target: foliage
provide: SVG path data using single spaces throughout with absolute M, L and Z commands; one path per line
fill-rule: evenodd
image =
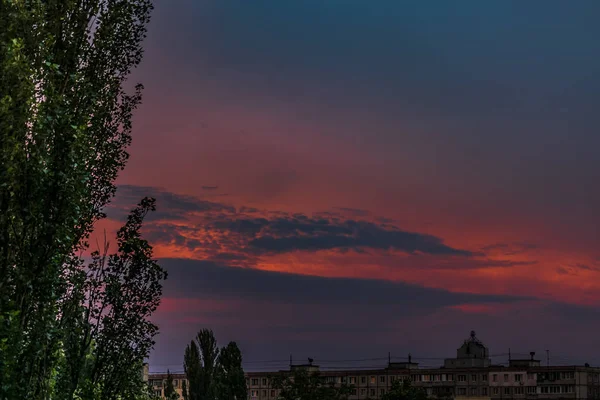
M 281 373 L 272 377 L 272 387 L 280 391 L 278 400 L 337 400 L 348 399 L 352 392 L 353 386 L 342 384 L 338 386 L 334 384 L 327 384 L 318 371 L 310 371 L 304 368 L 298 368 L 289 373 Z
M 147 356 L 154 343 L 153 339 L 159 328 L 148 320 L 159 304 L 162 291 L 161 281 L 166 279 L 166 273 L 152 258 L 152 248 L 139 234 L 146 213 L 155 210 L 154 199 L 146 198 L 130 214 L 127 222 L 117 233 L 118 252 L 109 256 L 98 251 L 92 253 L 92 261 L 86 269 L 77 268 L 73 271 L 69 293 L 63 302 L 61 322 L 65 329 L 63 346 L 64 352 L 64 361 L 59 369 L 57 391 L 54 396 L 59 399 L 70 399 L 78 395 L 87 398 L 114 399 L 120 394 L 139 391 L 143 359 Z
M 124 373 L 147 348 L 146 344 L 138 348 L 132 345 L 138 339 L 142 343 L 155 333 L 151 325 L 121 337 L 110 336 L 123 332 L 126 325 L 140 323 L 129 313 L 127 295 L 136 296 L 136 282 L 116 282 L 127 275 L 116 271 L 128 264 L 142 269 L 149 265 L 136 257 L 144 257 L 144 251 L 132 236 L 133 232 L 126 232 L 118 253 L 107 260 L 106 298 L 112 314 L 101 322 L 95 339 L 86 329 L 90 316 L 80 304 L 85 303 L 89 281 L 80 255 L 88 246 L 87 241 L 95 222 L 104 217 L 103 210 L 115 193 L 114 181 L 128 159 L 127 148 L 131 140 L 131 117 L 141 98 L 141 85 L 128 94 L 124 88 L 130 72 L 141 61 L 143 40 L 152 7 L 150 0 L 0 0 L 0 399 L 25 399 L 70 398 L 57 394 L 77 382 L 77 390 L 87 386 L 94 397 L 109 398 L 119 395 L 132 397 L 131 387 L 118 394 L 124 380 L 131 377 Z M 106 386 L 114 383 L 114 395 L 108 396 Z M 118 288 L 124 289 L 122 297 L 113 292 Z M 114 363 L 117 351 L 126 352 Z M 91 268 L 101 260 L 96 256 Z
M 202 329 L 186 348 L 184 356 L 184 368 L 188 382 L 183 388 L 183 396 L 185 400 L 238 400 L 247 398 L 247 392 L 244 374 L 242 367 L 242 354 L 235 342 L 231 342 L 220 350 L 217 346 L 217 342 L 212 331 L 207 329 Z
M 201 400 L 202 386 L 201 377 L 202 363 L 199 350 L 195 340 L 192 340 L 190 344 L 186 348 L 184 355 L 184 369 L 188 383 L 184 382 L 183 388 L 183 393 L 184 400 Z
M 389 391 L 382 396 L 380 400 L 427 400 L 427 395 L 423 388 L 413 386 L 410 380 L 397 380 L 392 383 L 392 386 Z
M 166 385 L 164 391 L 164 397 L 168 400 L 179 400 L 179 395 L 175 390 L 173 382 L 173 378 L 169 371 L 167 371 L 167 378 Z
M 244 373 L 242 366 L 242 353 L 235 342 L 231 342 L 221 349 L 218 360 L 216 377 L 218 382 L 217 397 L 220 400 L 238 400 L 247 398 L 247 388 Z

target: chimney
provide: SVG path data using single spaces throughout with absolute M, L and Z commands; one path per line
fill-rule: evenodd
M 532 362 L 534 360 L 535 352 L 531 351 L 530 353 L 531 359 Z

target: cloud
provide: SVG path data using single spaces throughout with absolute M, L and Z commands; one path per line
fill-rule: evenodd
M 394 226 L 379 224 L 368 221 L 349 219 L 342 221 L 336 218 L 311 218 L 301 214 L 294 214 L 276 218 L 248 218 L 226 219 L 214 222 L 213 226 L 218 229 L 233 231 L 243 235 L 252 236 L 247 246 L 260 253 L 281 253 L 295 251 L 313 251 L 337 249 L 344 250 L 352 249 L 358 251 L 362 249 L 398 250 L 413 254 L 419 253 L 445 255 L 472 256 L 472 252 L 453 248 L 444 244 L 441 239 L 430 235 L 404 231 Z
M 235 213 L 235 209 L 233 206 L 201 199 L 196 197 L 178 194 L 173 193 L 160 188 L 131 185 L 119 185 L 117 189 L 117 194 L 114 200 L 109 207 L 108 212 L 109 217 L 117 219 L 122 219 L 129 211 L 132 207 L 144 197 L 148 196 L 156 198 L 156 203 L 157 211 L 148 215 L 147 219 L 148 221 L 165 219 L 172 220 L 188 219 L 189 214 L 214 212 Z
M 338 207 L 330 211 L 317 212 L 310 216 L 300 213 L 263 210 L 242 206 L 237 209 L 226 203 L 172 193 L 159 188 L 126 185 L 120 186 L 116 200 L 109 211 L 109 215 L 122 213 L 143 195 L 156 196 L 158 212 L 150 214 L 144 229 L 144 234 L 157 249 L 160 255 L 170 257 L 184 255 L 191 258 L 226 263 L 233 266 L 253 267 L 273 257 L 303 254 L 319 254 L 323 257 L 329 257 L 336 253 L 356 258 L 361 255 L 359 262 L 369 264 L 373 262 L 393 269 L 394 263 L 405 266 L 412 264 L 425 269 L 470 269 L 495 267 L 506 268 L 520 266 L 535 265 L 536 260 L 494 259 L 489 255 L 508 252 L 512 254 L 521 249 L 531 249 L 533 245 L 523 244 L 500 244 L 484 247 L 485 253 L 450 246 L 441 238 L 428 234 L 403 230 L 390 220 L 382 222 L 380 218 L 373 216 L 361 218 L 357 216 L 365 211 Z
M 295 304 L 366 305 L 374 307 L 381 306 L 391 307 L 402 306 L 408 313 L 410 309 L 433 309 L 444 306 L 484 302 L 512 302 L 524 298 L 495 295 L 480 295 L 464 293 L 453 293 L 440 289 L 428 288 L 406 283 L 377 280 L 342 278 L 331 278 L 266 271 L 253 269 L 228 267 L 215 262 L 181 259 L 162 259 L 161 264 L 169 271 L 169 280 L 165 288 L 165 297 L 174 297 L 217 296 L 222 299 L 235 297 L 250 301 L 259 301 Z
M 456 293 L 409 284 L 364 279 L 328 278 L 229 267 L 212 262 L 178 259 L 160 259 L 159 263 L 170 273 L 164 288 L 164 301 L 155 317 L 161 329 L 154 358 L 169 363 L 180 363 L 184 346 L 199 328 L 211 327 L 221 342 L 236 340 L 241 347 L 246 361 L 286 359 L 293 352 L 295 360 L 308 356 L 322 360 L 376 357 L 380 353 L 384 358 L 390 350 L 396 356 L 411 352 L 416 359 L 423 357 L 440 357 L 437 361 L 418 360 L 423 364 L 441 363 L 444 356 L 451 356 L 464 337 L 473 328 L 495 355 L 512 346 L 513 353 L 550 349 L 556 354 L 571 354 L 562 339 L 576 334 L 586 345 L 594 343 L 593 333 L 570 332 L 571 328 L 564 324 L 565 319 L 579 330 L 590 321 L 598 321 L 598 309 L 567 305 L 525 297 Z M 542 341 L 530 332 L 538 329 L 550 332 Z M 585 346 L 579 344 L 574 354 L 584 354 Z M 515 327 L 508 332 L 501 330 L 508 324 Z
M 202 189 L 205 190 L 215 190 L 219 188 L 218 186 L 202 186 Z

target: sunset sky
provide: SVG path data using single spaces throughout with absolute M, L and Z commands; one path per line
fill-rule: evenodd
M 508 349 L 518 355 L 535 351 L 544 361 L 549 348 L 552 363 L 600 363 L 600 184 L 600 24 L 600 2 L 594 0 L 410 1 L 388 0 L 157 0 L 145 47 L 145 59 L 131 80 L 145 84 L 143 106 L 136 112 L 130 163 L 119 179 L 119 192 L 109 212 L 109 228 L 118 226 L 128 209 L 146 194 L 157 198 L 158 211 L 147 220 L 144 232 L 169 275 L 161 307 L 154 318 L 162 330 L 150 359 L 152 371 L 181 370 L 183 349 L 201 327 L 213 329 L 221 345 L 234 339 L 243 351 L 246 369 L 280 369 L 291 354 L 300 362 L 310 356 L 323 366 L 352 366 L 355 360 L 400 357 L 410 354 L 423 365 L 437 366 L 450 357 L 472 329 L 489 346 L 495 362 L 505 362 Z

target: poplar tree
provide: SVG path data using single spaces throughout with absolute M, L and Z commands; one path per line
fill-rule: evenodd
M 217 342 L 212 331 L 208 329 L 202 329 L 186 348 L 184 356 L 184 368 L 188 382 L 183 388 L 183 396 L 185 400 L 241 400 L 247 398 L 247 391 L 244 373 L 242 366 L 242 354 L 235 342 L 231 342 L 220 350 L 217 346 Z
M 106 216 L 103 210 L 115 193 L 114 181 L 128 159 L 127 148 L 131 141 L 132 114 L 141 101 L 141 84 L 126 90 L 128 76 L 142 59 L 142 45 L 152 7 L 151 0 L 0 0 L 0 399 L 48 399 L 56 389 L 58 368 L 65 356 L 63 346 L 69 339 L 65 334 L 65 314 L 85 311 L 67 309 L 65 299 L 77 295 L 71 291 L 84 288 L 87 276 L 71 273 L 86 266 L 78 256 L 88 248 L 87 241 L 95 223 Z M 99 336 L 93 346 L 103 346 Z M 84 357 L 89 348 L 84 346 Z
M 164 392 L 164 396 L 166 400 L 179 400 L 179 395 L 174 388 L 173 377 L 168 369 L 167 371 L 167 378 L 165 387 Z
M 242 365 L 242 353 L 235 342 L 231 342 L 221 349 L 218 360 L 216 377 L 217 383 L 217 398 L 220 400 L 236 400 L 247 399 L 247 389 L 245 377 Z

